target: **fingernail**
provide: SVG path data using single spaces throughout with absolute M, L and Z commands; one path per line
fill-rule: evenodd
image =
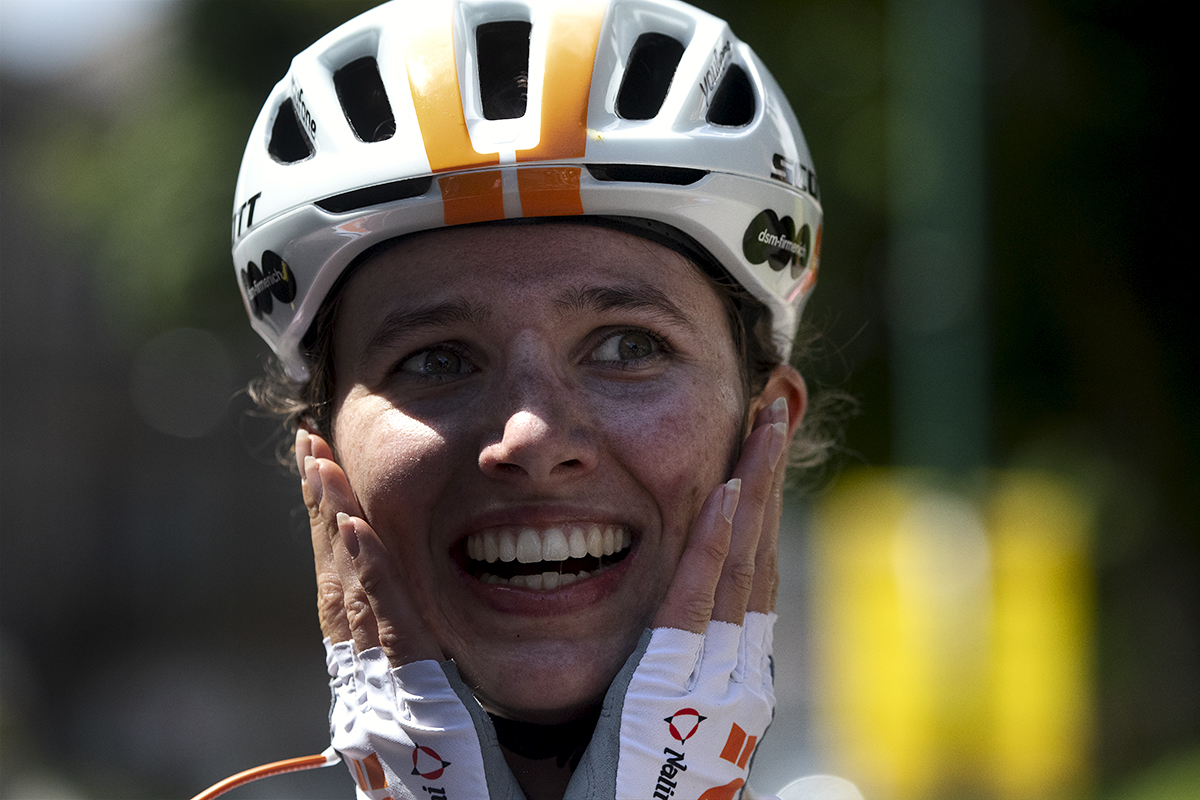
M 336 516 L 339 531 L 343 539 L 345 545 L 352 559 L 357 557 L 359 550 L 359 544 L 357 535 L 354 524 L 349 515 L 344 512 L 338 512 Z
M 736 478 L 726 482 L 722 507 L 722 516 L 731 524 L 740 498 L 741 480 Z
M 301 428 L 297 430 L 295 445 L 295 452 L 297 459 L 297 466 L 300 472 L 302 483 L 307 481 L 307 477 L 305 471 L 305 458 L 311 454 L 311 446 L 307 431 Z
M 786 434 L 787 428 L 786 423 L 778 422 L 771 425 L 772 430 L 770 437 L 768 455 L 770 467 L 774 468 L 778 463 L 786 442 Z
M 770 407 L 772 419 L 776 422 L 788 422 L 788 406 L 786 398 L 781 396 L 774 401 Z
M 312 492 L 316 503 L 319 506 L 323 498 L 323 487 L 320 475 L 319 467 L 315 458 L 311 456 L 306 456 L 304 462 L 304 473 L 310 486 Z

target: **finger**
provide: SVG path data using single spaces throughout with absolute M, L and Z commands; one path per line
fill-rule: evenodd
M 714 597 L 713 619 L 741 625 L 753 591 L 758 584 L 756 563 L 768 508 L 771 504 L 775 481 L 775 470 L 779 463 L 786 438 L 786 423 L 774 422 L 775 405 L 759 413 L 754 429 L 746 440 L 741 457 L 734 471 L 734 476 L 742 479 L 742 495 L 733 523 L 729 550 Z M 768 533 L 767 552 L 773 552 L 774 546 Z M 769 585 L 770 577 L 765 575 L 761 584 Z
M 763 514 L 762 529 L 755 558 L 754 583 L 746 610 L 767 614 L 775 610 L 779 583 L 778 550 L 783 491 L 787 465 L 786 451 L 788 443 L 786 433 L 789 426 L 789 412 L 786 400 L 780 398 L 767 410 L 770 414 L 769 423 L 780 426 L 782 435 L 777 444 L 782 448 L 775 465 L 770 497 Z
M 346 604 L 356 644 L 362 650 L 364 644 L 380 646 L 393 667 L 428 659 L 443 661 L 444 656 L 433 635 L 422 618 L 406 588 L 407 584 L 398 572 L 395 562 L 369 524 L 360 517 L 339 513 L 337 521 L 342 547 L 337 549 L 346 554 L 354 573 L 351 583 L 367 602 L 369 609 L 358 610 L 355 606 L 357 599 Z M 360 612 L 363 620 L 356 625 L 355 619 Z M 367 642 L 367 632 L 373 637 L 373 641 Z
M 378 628 L 369 595 L 359 579 L 353 560 L 358 550 L 358 538 L 351 518 L 346 512 L 338 511 L 335 517 L 336 532 L 331 544 L 342 590 L 342 600 L 346 622 L 357 651 L 361 653 L 378 645 Z
M 375 622 L 368 598 L 359 583 L 339 525 L 339 515 L 354 515 L 362 517 L 362 513 L 344 472 L 332 459 L 309 456 L 306 460 L 306 472 L 309 484 L 319 488 L 320 497 L 315 517 L 310 509 L 314 551 L 319 559 L 318 574 L 321 614 L 329 620 L 332 628 L 331 639 L 336 642 L 352 639 L 360 651 L 377 645 Z M 312 452 L 328 452 L 328 448 L 318 436 L 311 436 Z
M 653 623 L 653 628 L 673 628 L 702 634 L 712 618 L 714 596 L 728 552 L 733 523 L 741 491 L 741 480 L 733 479 L 713 490 L 702 507 L 667 593 Z
M 323 636 L 330 638 L 335 643 L 350 640 L 350 632 L 345 617 L 343 602 L 343 591 L 330 543 L 329 514 L 322 514 L 323 487 L 317 461 L 312 455 L 315 446 L 317 451 L 328 448 L 321 439 L 301 429 L 296 436 L 296 453 L 298 465 L 300 469 L 302 493 L 309 518 L 316 578 L 318 618 Z

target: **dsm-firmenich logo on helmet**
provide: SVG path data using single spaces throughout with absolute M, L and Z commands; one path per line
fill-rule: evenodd
M 752 219 L 743 236 L 743 254 L 751 264 L 760 264 L 766 261 L 774 271 L 783 271 L 790 263 L 792 279 L 798 278 L 808 264 L 811 250 L 811 229 L 806 223 L 797 232 L 792 217 L 784 216 L 781 220 L 773 210 L 766 209 Z
M 268 250 L 262 254 L 262 270 L 252 261 L 248 262 L 247 268 L 241 271 L 240 275 L 250 307 L 255 317 L 259 319 L 272 313 L 274 300 L 289 304 L 297 296 L 297 284 L 294 273 L 283 259 L 272 251 Z

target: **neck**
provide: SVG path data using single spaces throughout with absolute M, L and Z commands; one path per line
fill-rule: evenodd
M 515 721 L 491 716 L 505 758 L 528 800 L 561 800 L 573 773 L 591 739 L 598 716 L 598 709 L 576 720 L 556 725 L 545 725 Z

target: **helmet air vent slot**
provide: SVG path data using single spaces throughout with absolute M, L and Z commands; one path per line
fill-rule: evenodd
M 747 125 L 753 120 L 756 109 L 755 94 L 750 81 L 744 70 L 738 64 L 731 64 L 714 93 L 706 117 L 707 122 L 716 125 L 738 127 Z
M 316 202 L 317 206 L 330 213 L 346 213 L 373 206 L 421 196 L 427 193 L 432 185 L 432 176 L 422 176 L 362 188 L 329 197 Z
M 657 115 L 667 95 L 677 68 L 685 49 L 684 45 L 673 37 L 659 33 L 643 33 L 634 43 L 616 100 L 616 111 L 619 116 L 628 120 L 650 120 Z
M 476 45 L 479 86 L 483 117 L 489 120 L 515 119 L 525 116 L 527 104 L 531 23 L 527 21 L 499 21 L 480 24 L 476 30 Z
M 627 164 L 588 164 L 587 168 L 592 177 L 599 181 L 610 182 L 633 182 L 675 185 L 690 185 L 709 174 L 709 170 L 691 168 L 651 165 Z
M 380 74 L 377 62 L 373 57 L 367 56 L 352 61 L 335 72 L 333 78 L 338 98 L 346 118 L 358 139 L 364 142 L 380 142 L 391 138 L 396 133 L 396 122 Z
M 285 164 L 290 164 L 305 160 L 314 154 L 313 145 L 302 131 L 293 106 L 293 101 L 289 98 L 281 103 L 277 111 L 268 146 L 268 153 L 276 161 Z

